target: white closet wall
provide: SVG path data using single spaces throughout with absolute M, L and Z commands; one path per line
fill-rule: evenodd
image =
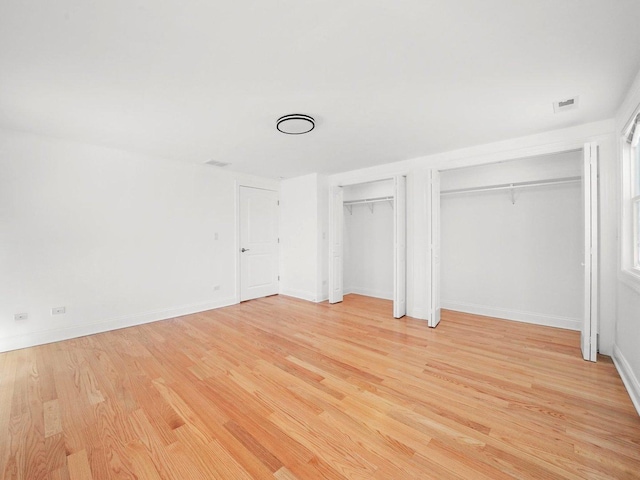
M 385 299 L 393 300 L 393 202 L 386 201 L 369 204 L 356 204 L 344 209 L 344 279 L 345 293 L 355 293 Z M 348 201 L 393 196 L 393 181 L 383 181 L 344 187 L 344 200 Z
M 582 202 L 580 182 L 561 185 L 536 187 L 516 190 L 513 205 L 510 191 L 489 191 L 469 194 L 443 195 L 441 200 L 442 216 L 442 302 L 444 308 L 567 328 L 578 329 L 582 311 L 583 247 Z M 575 176 L 579 175 L 580 151 L 521 161 L 443 172 L 443 190 Z

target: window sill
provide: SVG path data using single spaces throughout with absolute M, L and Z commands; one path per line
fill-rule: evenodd
M 628 286 L 640 294 L 640 270 L 636 269 L 622 269 L 619 275 L 619 279 Z

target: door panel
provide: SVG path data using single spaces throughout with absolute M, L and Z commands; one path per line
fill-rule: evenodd
M 273 191 L 241 186 L 239 191 L 240 211 L 240 297 L 241 301 L 272 295 L 278 293 L 278 193 Z
M 584 313 L 581 331 L 581 348 L 584 360 L 596 362 L 597 356 L 598 304 L 598 192 L 598 148 L 596 143 L 588 143 L 584 146 L 583 169 L 583 175 L 584 235 Z
M 430 173 L 430 202 L 431 206 L 430 213 L 430 263 L 431 267 L 430 284 L 430 313 L 428 323 L 430 327 L 436 327 L 440 321 L 441 314 L 440 293 L 440 191 L 440 172 L 433 169 Z
M 330 231 L 330 252 L 331 258 L 329 264 L 329 303 L 337 303 L 343 301 L 343 201 L 343 191 L 341 187 L 332 187 L 330 194 L 330 209 L 329 213 Z
M 394 298 L 393 309 L 395 318 L 400 318 L 406 315 L 406 177 L 395 177 L 395 184 L 394 211 Z

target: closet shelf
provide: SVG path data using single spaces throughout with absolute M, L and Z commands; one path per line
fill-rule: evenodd
M 441 191 L 441 195 L 453 195 L 488 191 L 511 190 L 524 188 L 544 186 L 564 184 L 580 182 L 582 178 L 578 176 L 576 177 L 567 177 L 550 180 L 525 182 L 494 185 L 482 187 L 478 187 L 459 189 L 445 190 Z
M 388 196 L 384 197 L 378 197 L 359 200 L 348 201 L 344 201 L 344 205 L 346 206 L 358 204 L 363 204 L 381 202 L 389 201 L 393 201 L 395 197 L 391 196 Z
M 371 211 L 373 214 L 373 204 L 380 202 L 389 202 L 393 206 L 394 196 L 387 196 L 385 197 L 378 197 L 358 200 L 348 201 L 344 201 L 343 204 L 349 211 L 352 215 L 352 206 L 359 204 L 368 204 Z

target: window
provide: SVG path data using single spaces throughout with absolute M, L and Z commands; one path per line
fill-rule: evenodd
M 623 169 L 622 176 L 623 186 L 622 231 L 622 270 L 632 276 L 635 280 L 640 281 L 640 113 L 635 113 L 624 135 L 623 148 Z
M 634 137 L 631 146 L 631 156 L 632 160 L 631 177 L 631 210 L 633 213 L 632 229 L 633 239 L 632 241 L 634 250 L 633 255 L 634 260 L 633 265 L 635 269 L 640 269 L 640 151 L 639 138 L 640 127 L 636 126 Z

